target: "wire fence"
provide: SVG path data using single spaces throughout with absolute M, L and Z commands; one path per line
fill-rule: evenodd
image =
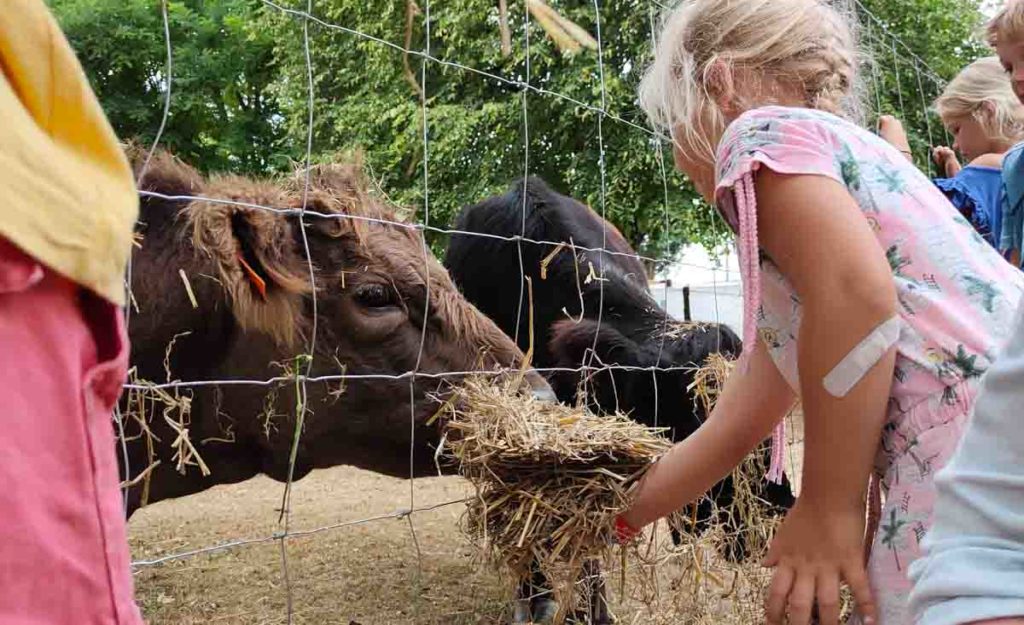
M 308 91 L 307 127 L 300 207 L 270 206 L 224 197 L 167 194 L 143 191 L 142 196 L 184 206 L 192 201 L 297 218 L 309 285 L 310 327 L 301 352 L 292 357 L 292 366 L 278 375 L 261 378 L 174 379 L 168 364 L 167 379 L 162 383 L 135 379 L 125 387 L 128 394 L 166 393 L 177 406 L 201 389 L 245 389 L 252 393 L 265 393 L 269 389 L 294 388 L 295 406 L 292 416 L 287 466 L 274 531 L 136 560 L 133 565 L 137 572 L 196 557 L 270 544 L 279 546 L 280 589 L 285 595 L 284 623 L 296 621 L 295 580 L 289 558 L 289 545 L 294 540 L 390 520 L 404 521 L 414 550 L 411 622 L 419 622 L 424 585 L 424 557 L 417 530 L 418 515 L 466 503 L 465 497 L 427 504 L 417 498 L 417 446 L 422 444 L 418 409 L 425 387 L 471 375 L 500 375 L 519 371 L 519 362 L 498 370 L 487 368 L 441 372 L 426 366 L 432 329 L 429 314 L 422 315 L 416 353 L 408 370 L 392 372 L 351 371 L 326 360 L 332 335 L 317 324 L 323 317 L 323 277 L 314 265 L 309 231 L 315 221 L 341 220 L 408 231 L 418 236 L 425 277 L 431 254 L 424 233 L 483 237 L 516 244 L 521 277 L 526 275 L 523 246 L 556 247 L 567 243 L 527 237 L 527 206 L 524 198 L 520 233 L 506 236 L 465 231 L 431 220 L 431 174 L 445 164 L 431 161 L 429 66 L 442 67 L 500 83 L 518 92 L 522 108 L 523 176 L 531 174 L 531 119 L 544 114 L 550 101 L 559 101 L 594 114 L 600 177 L 599 199 L 593 210 L 603 218 L 608 217 L 605 133 L 607 125 L 622 126 L 649 139 L 658 168 L 649 174 L 665 188 L 663 212 L 666 225 L 670 219 L 669 180 L 665 154 L 671 145 L 663 135 L 608 109 L 602 15 L 600 0 L 592 0 L 598 90 L 595 103 L 544 88 L 531 74 L 532 37 L 538 34 L 527 3 L 522 4 L 523 47 L 526 60 L 522 76 L 508 77 L 436 56 L 432 49 L 432 8 L 430 0 L 423 0 L 420 7 L 424 37 L 423 48 L 411 49 L 321 16 L 313 0 L 287 4 L 270 0 L 260 0 L 266 9 L 292 18 L 302 39 Z M 311 44 L 311 28 L 336 32 L 422 61 L 419 78 L 422 137 L 422 220 L 413 222 L 355 214 L 319 212 L 310 207 L 315 118 L 314 72 L 317 55 Z M 407 384 L 409 410 L 408 505 L 396 510 L 304 528 L 296 526 L 291 511 L 297 459 L 310 413 L 310 386 L 375 381 Z M 929 105 L 945 83 L 941 77 L 858 0 L 851 0 L 849 10 L 861 17 L 863 40 L 874 50 L 875 58 L 865 67 L 870 101 L 875 115 L 883 114 L 883 85 L 877 68 L 888 65 L 897 73 L 898 106 L 903 116 L 916 108 L 928 125 L 928 139 L 916 156 L 921 167 L 929 167 L 935 120 Z M 661 309 L 661 337 L 654 366 L 605 365 L 596 358 L 598 334 L 579 367 L 536 367 L 531 370 L 544 375 L 560 373 L 587 375 L 616 371 L 651 374 L 654 381 L 654 424 L 658 424 L 659 373 L 686 371 L 692 367 L 663 363 L 669 328 L 681 314 L 669 306 L 671 288 L 653 289 Z M 702 316 L 711 321 L 730 321 L 740 295 L 718 285 L 724 273 L 716 264 L 676 263 L 678 267 L 711 272 L 712 284 L 693 288 L 704 300 Z M 609 232 L 605 218 L 600 247 L 573 246 L 575 252 L 598 252 L 593 268 L 598 286 L 597 328 L 607 324 L 606 262 L 627 258 L 655 264 L 665 260 L 608 248 Z M 138 178 L 144 181 L 173 109 L 175 89 L 174 58 L 167 0 L 161 2 L 167 56 L 163 87 L 165 97 L 163 119 Z M 138 441 L 126 432 L 133 428 L 146 429 L 145 420 L 135 424 L 123 410 L 116 414 L 125 466 L 125 496 L 154 470 L 155 465 L 129 466 L 129 444 Z M 517 285 L 501 285 L 521 292 L 514 339 L 526 330 L 529 314 L 523 305 L 529 288 L 524 276 Z M 655 0 L 635 19 L 648 22 L 652 44 L 658 33 L 659 15 L 667 6 Z M 916 77 L 917 93 L 904 93 L 898 75 L 902 70 Z M 430 310 L 433 296 L 429 280 L 425 280 L 423 311 Z M 130 329 L 135 321 L 130 296 L 126 313 Z M 716 215 L 712 221 L 723 234 L 726 226 Z M 130 266 L 126 282 L 131 287 L 133 276 Z M 159 405 L 166 419 L 168 402 Z M 179 429 L 188 430 L 184 418 Z M 185 461 L 184 469 L 195 470 Z

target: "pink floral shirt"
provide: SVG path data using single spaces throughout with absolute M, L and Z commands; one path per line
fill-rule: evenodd
M 889 411 L 900 413 L 935 395 L 954 395 L 957 384 L 980 377 L 989 367 L 1011 330 L 1013 317 L 1024 290 L 1024 275 L 1004 261 L 981 237 L 928 178 L 887 142 L 853 123 L 822 111 L 771 106 L 749 111 L 729 125 L 719 146 L 717 161 L 717 203 L 722 214 L 736 233 L 741 231 L 737 197 L 743 193 L 753 202 L 753 177 L 761 166 L 779 173 L 824 176 L 842 184 L 859 205 L 887 256 L 898 295 L 903 326 L 897 345 L 898 353 Z M 799 393 L 797 346 L 802 305 L 793 288 L 765 254 L 759 253 L 760 304 L 756 309 L 756 326 L 773 359 L 792 388 Z

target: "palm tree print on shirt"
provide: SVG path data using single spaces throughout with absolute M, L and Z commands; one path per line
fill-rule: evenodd
M 901 194 L 905 192 L 906 188 L 905 182 L 900 172 L 894 168 L 888 168 L 880 164 L 876 166 L 877 177 L 874 180 L 882 185 L 888 193 Z
M 978 354 L 968 354 L 963 344 L 958 345 L 956 354 L 952 354 L 949 363 L 958 370 L 964 380 L 979 378 L 985 373 L 986 369 L 979 367 L 977 363 Z
M 894 275 L 910 280 L 902 271 L 911 264 L 910 258 L 902 255 L 898 244 L 892 244 L 886 251 L 886 256 L 891 269 Z
M 1000 294 L 994 283 L 977 277 L 972 275 L 963 275 L 960 279 L 965 284 L 967 296 L 979 302 L 986 312 L 993 313 L 995 306 L 995 301 Z
M 898 518 L 899 512 L 894 506 L 890 511 L 890 517 L 888 521 L 882 524 L 881 529 L 883 534 L 881 540 L 882 545 L 890 550 L 895 560 L 896 566 L 898 571 L 902 571 L 902 567 L 899 558 L 898 540 L 900 531 L 906 526 L 908 522 L 902 518 Z
M 838 160 L 840 174 L 846 186 L 853 191 L 859 191 L 861 187 L 861 170 L 860 165 L 848 146 L 844 144 L 843 149 L 843 154 Z

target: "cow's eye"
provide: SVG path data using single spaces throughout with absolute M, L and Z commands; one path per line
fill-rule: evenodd
M 357 302 L 367 308 L 382 308 L 391 307 L 396 305 L 395 296 L 392 290 L 380 284 L 367 284 L 358 288 L 355 294 Z

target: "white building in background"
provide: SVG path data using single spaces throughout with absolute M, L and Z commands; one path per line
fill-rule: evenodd
M 679 260 L 658 275 L 658 279 L 651 283 L 651 290 L 656 300 L 662 304 L 673 317 L 680 320 L 685 319 L 684 289 L 689 286 L 690 300 L 690 315 L 692 320 L 724 323 L 729 326 L 742 338 L 743 303 L 739 269 L 736 255 L 731 248 L 724 249 L 714 258 L 703 247 L 693 245 L 685 247 Z

